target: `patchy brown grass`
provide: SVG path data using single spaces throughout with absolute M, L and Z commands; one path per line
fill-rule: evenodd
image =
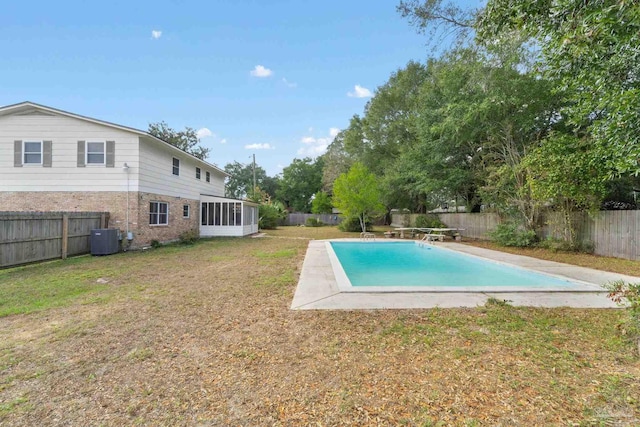
M 244 425 L 390 425 L 422 426 L 441 425 L 637 425 L 640 421 L 640 362 L 615 328 L 624 314 L 618 310 L 534 309 L 495 304 L 473 309 L 290 312 L 289 308 L 309 238 L 345 236 L 328 227 L 316 228 L 281 228 L 260 239 L 214 239 L 186 247 L 176 247 L 97 258 L 86 257 L 0 272 L 0 293 L 34 280 L 45 281 L 61 276 L 80 287 L 97 285 L 58 304 L 0 318 L 0 425 Z M 96 284 L 97 277 L 108 280 L 108 284 Z
M 526 248 L 506 247 L 500 246 L 495 243 L 488 241 L 466 241 L 465 244 L 521 255 L 591 268 L 623 274 L 640 277 L 640 262 L 618 258 L 613 258 L 583 253 L 555 251 L 539 248 Z

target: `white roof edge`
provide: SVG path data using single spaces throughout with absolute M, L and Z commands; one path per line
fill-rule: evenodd
M 260 203 L 245 199 L 236 199 L 222 196 L 207 194 L 200 194 L 200 196 L 210 197 L 220 199 L 232 201 L 247 203 L 256 205 L 260 205 Z
M 204 164 L 212 168 L 226 176 L 232 176 L 219 167 L 201 159 L 147 132 L 138 129 L 117 124 L 110 122 L 89 117 L 47 106 L 28 101 L 23 102 L 0 107 L 0 115 L 3 115 L 3 113 L 29 106 L 69 117 L 119 129 L 137 134 L 166 145 L 180 153 L 184 154 L 199 162 Z

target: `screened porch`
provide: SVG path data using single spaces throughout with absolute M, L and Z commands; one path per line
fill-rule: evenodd
M 253 202 L 219 197 L 201 195 L 200 229 L 200 236 L 245 236 L 258 232 L 258 204 Z

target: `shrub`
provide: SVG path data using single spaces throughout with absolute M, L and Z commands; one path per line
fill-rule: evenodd
M 193 229 L 186 231 L 179 235 L 179 240 L 181 244 L 185 244 L 190 245 L 195 243 L 200 238 L 198 230 L 194 229 Z
M 640 356 L 640 283 L 627 283 L 622 280 L 618 280 L 607 284 L 606 287 L 609 291 L 608 297 L 612 299 L 618 305 L 626 307 L 628 315 L 627 321 L 620 325 L 620 329 L 623 335 L 628 337 L 633 342 L 637 344 L 638 353 Z
M 158 240 L 154 239 L 155 240 L 151 240 L 150 245 L 154 248 L 158 248 L 162 246 L 162 245 Z
M 310 218 L 307 218 L 305 225 L 309 227 L 319 227 L 323 225 L 324 225 L 324 223 L 318 219 L 313 217 L 308 217 Z
M 492 231 L 488 233 L 489 237 L 495 242 L 503 246 L 526 247 L 533 245 L 536 241 L 536 233 L 532 230 L 521 230 L 517 224 L 513 223 L 501 223 Z
M 284 208 L 280 203 L 276 202 L 268 202 L 260 205 L 259 210 L 259 229 L 276 229 L 280 221 L 286 217 L 286 212 Z
M 420 228 L 443 228 L 447 226 L 441 221 L 437 215 L 433 214 L 423 214 L 417 216 L 415 220 L 415 227 Z
M 338 225 L 338 229 L 345 232 L 361 232 L 362 230 L 360 223 L 359 217 L 349 217 L 351 218 L 346 218 Z M 365 225 L 367 231 L 372 231 L 372 223 L 368 220 Z

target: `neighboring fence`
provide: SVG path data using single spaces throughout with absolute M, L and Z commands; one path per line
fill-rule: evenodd
M 593 242 L 595 249 L 595 254 L 634 260 L 640 260 L 640 210 L 625 210 L 623 211 L 601 211 L 592 217 L 585 213 L 576 214 L 574 218 L 576 229 L 576 236 L 579 241 Z M 465 229 L 462 236 L 471 238 L 488 239 L 487 233 L 495 228 L 501 222 L 496 214 L 488 213 L 443 213 L 437 215 L 448 227 Z M 554 216 L 559 214 L 551 214 L 546 220 L 546 224 L 540 231 L 540 237 L 544 239 L 549 236 L 560 237 L 560 232 L 551 225 L 559 223 Z M 415 224 L 415 220 L 418 214 L 393 214 L 392 219 L 393 226 L 410 226 Z
M 110 213 L 104 212 L 0 212 L 0 268 L 27 263 L 71 256 L 90 252 L 90 235 L 92 229 L 107 228 Z
M 319 219 L 323 223 L 327 225 L 338 225 L 342 221 L 342 217 L 336 214 L 316 214 L 294 213 L 289 213 L 283 224 L 289 226 L 302 225 L 306 224 L 307 218 L 315 218 Z

